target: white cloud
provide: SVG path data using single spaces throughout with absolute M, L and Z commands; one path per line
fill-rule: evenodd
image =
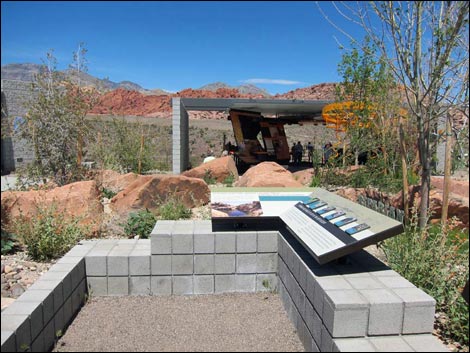
M 251 78 L 253 79 L 241 80 L 240 82 L 251 84 L 271 84 L 286 85 L 305 84 L 305 82 L 289 80 L 279 79 L 256 78 Z

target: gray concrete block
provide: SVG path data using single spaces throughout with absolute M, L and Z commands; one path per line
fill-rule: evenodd
M 41 304 L 42 302 L 43 310 L 43 319 L 45 323 L 51 320 L 54 314 L 54 301 L 53 296 L 54 298 L 53 292 L 46 290 L 28 290 L 22 294 L 16 301 L 20 303 L 25 302 L 31 302 Z
M 257 247 L 257 251 L 261 253 L 277 253 L 278 251 L 278 241 L 279 233 L 276 231 L 258 231 L 257 234 L 257 239 L 258 243 Z
M 46 272 L 36 283 L 31 286 L 31 289 L 35 289 L 52 290 L 57 287 L 57 283 L 59 280 L 62 284 L 63 299 L 62 302 L 71 295 L 73 287 L 72 282 L 72 274 L 69 272 Z M 43 281 L 49 283 L 40 283 Z M 62 304 L 58 302 L 57 306 Z
M 328 331 L 325 326 L 322 326 L 321 334 L 321 338 L 320 351 L 323 352 L 332 352 L 333 350 L 333 341 L 332 337 Z
M 236 233 L 234 232 L 218 232 L 216 233 L 215 234 L 215 250 L 217 254 L 227 253 L 234 254 L 236 251 Z
M 81 302 L 82 296 L 78 287 L 77 287 L 73 292 L 71 296 L 72 302 L 72 310 L 74 314 L 78 312 L 78 311 L 81 306 Z
M 236 272 L 238 273 L 253 274 L 257 272 L 257 254 L 237 254 L 236 257 Z
M 418 288 L 400 288 L 392 290 L 404 302 L 403 334 L 409 334 L 428 333 L 432 332 L 433 328 L 435 309 L 435 300 L 430 296 Z
M 240 292 L 250 293 L 254 293 L 256 290 L 256 275 L 254 274 L 252 275 L 236 275 L 235 278 L 235 291 Z
M 151 269 L 150 265 L 151 259 L 150 253 L 145 251 L 139 250 L 135 250 L 130 254 L 129 261 L 129 272 L 130 276 L 149 276 L 151 273 Z
M 194 253 L 197 254 L 210 254 L 214 253 L 215 249 L 215 234 L 211 232 L 210 233 L 202 234 L 194 234 Z
M 72 291 L 79 283 L 85 276 L 85 272 L 83 267 L 83 263 L 76 264 L 70 263 L 63 263 L 59 264 L 57 263 L 49 269 L 47 273 L 54 274 L 66 273 L 67 277 L 70 277 L 70 291 L 68 285 L 64 279 L 64 296 L 69 297 Z
M 299 275 L 298 282 L 300 286 L 305 293 L 307 293 L 308 288 L 307 283 L 307 271 L 308 271 L 307 267 L 303 261 L 300 264 L 299 271 Z
M 215 275 L 215 293 L 221 293 L 234 292 L 235 290 L 235 275 Z
M 325 299 L 322 318 L 325 326 L 328 330 L 332 337 L 336 338 L 341 337 L 362 337 L 366 335 L 368 323 L 369 311 L 368 302 L 355 290 L 329 290 L 325 292 Z
M 215 257 L 215 267 L 214 269 L 216 274 L 234 274 L 235 272 L 235 255 L 233 254 L 216 254 Z
M 173 285 L 173 295 L 191 295 L 194 293 L 193 282 L 193 276 L 174 276 L 172 277 Z
M 278 265 L 277 261 L 278 257 L 277 253 L 266 253 L 262 254 L 258 253 L 257 256 L 257 273 L 277 273 L 278 271 Z
M 65 326 L 67 326 L 71 323 L 73 315 L 72 297 L 70 297 L 64 301 L 63 310 L 64 316 L 64 320 Z
M 316 280 L 311 271 L 307 268 L 306 271 L 306 279 L 305 277 L 306 287 L 305 292 L 309 301 L 314 305 Z M 323 299 L 320 296 L 325 294 L 321 292 L 319 294 L 319 299 Z
M 276 292 L 278 289 L 278 276 L 275 274 L 257 274 L 256 277 L 256 292 Z
M 342 338 L 338 339 L 333 339 L 333 352 L 376 352 L 375 348 L 370 343 L 367 339 L 363 338 Z
M 449 350 L 437 337 L 430 334 L 421 334 L 419 335 L 403 335 L 402 338 L 414 351 L 419 352 L 449 352 Z
M 151 274 L 152 276 L 157 275 L 171 275 L 172 267 L 172 255 L 152 255 L 151 258 Z
M 45 352 L 46 351 L 51 351 L 53 347 L 55 340 L 54 324 L 54 320 L 52 320 L 48 323 L 47 323 L 43 331 Z
M 33 341 L 31 345 L 31 352 L 45 352 L 44 338 L 44 334 L 41 332 Z
M 194 230 L 194 234 L 208 234 L 212 233 L 212 221 L 210 220 L 194 220 L 194 226 L 193 224 Z
M 351 284 L 354 289 L 364 290 L 383 289 L 384 285 L 380 282 L 371 276 L 366 276 L 368 277 L 347 277 L 346 280 Z M 342 276 L 345 277 L 347 276 Z
M 29 316 L 31 331 L 31 338 L 34 340 L 39 334 L 43 329 L 44 324 L 43 321 L 43 311 L 42 304 L 35 302 L 21 302 L 15 301 L 5 309 L 2 313 L 2 322 L 3 320 L 3 315 L 7 315 L 24 316 L 24 315 Z
M 215 273 L 214 262 L 215 264 L 214 255 L 195 255 L 194 258 L 194 274 L 211 274 L 211 275 Z
M 108 278 L 106 277 L 87 277 L 87 283 L 89 290 L 89 295 L 92 296 L 107 296 L 108 294 Z
M 315 294 L 313 300 L 313 304 L 315 309 L 320 316 L 323 317 L 323 311 L 325 292 L 329 290 L 346 290 L 353 289 L 351 285 L 345 279 L 338 275 L 334 276 L 320 277 L 314 277 L 315 284 L 314 291 Z
M 403 312 L 403 301 L 391 291 L 384 289 L 372 289 L 370 290 L 361 290 L 359 291 L 362 295 L 369 303 L 369 314 L 368 335 L 380 335 L 399 334 L 402 332 Z
M 14 331 L 7 331 L 2 328 L 1 333 L 1 352 L 15 352 L 16 350 L 16 337 Z
M 237 253 L 256 253 L 257 251 L 257 233 L 255 232 L 237 232 L 237 242 L 236 246 L 237 248 Z
M 177 223 L 173 220 L 158 220 L 155 225 L 152 231 L 151 230 L 151 235 L 167 234 L 171 234 L 173 228 L 175 223 Z
M 28 350 L 30 347 L 32 342 L 30 321 L 28 315 L 8 315 L 2 312 L 1 319 L 1 331 L 10 331 L 15 332 L 16 340 L 16 351 L 20 352 Z
M 63 282 L 59 279 L 54 280 L 44 279 L 48 273 L 46 273 L 29 288 L 30 291 L 35 289 L 40 290 L 48 290 L 53 292 L 54 312 L 56 312 L 62 305 L 64 301 L 63 288 Z
M 154 295 L 171 295 L 172 293 L 172 281 L 171 276 L 152 276 L 151 279 L 151 294 Z
M 194 276 L 193 280 L 194 282 L 194 294 L 199 295 L 209 294 L 213 294 L 214 292 L 214 276 L 212 275 L 204 275 L 202 276 Z
M 60 336 L 65 332 L 66 326 L 64 318 L 64 310 L 63 305 L 55 315 L 53 320 L 50 321 L 53 322 L 54 330 L 54 337 Z
M 106 256 L 108 252 L 106 252 L 106 255 L 98 256 L 93 256 L 89 255 L 85 258 L 86 276 L 96 277 L 99 276 L 106 276 L 107 274 L 107 258 Z
M 107 273 L 108 277 L 128 276 L 129 274 L 129 256 L 125 256 L 115 255 L 111 253 L 108 257 L 107 260 Z
M 134 276 L 129 278 L 129 294 L 132 295 L 150 295 L 151 291 L 151 289 L 150 276 Z
M 415 288 L 417 287 L 404 278 L 400 276 L 375 276 L 375 278 L 379 281 L 387 288 Z
M 173 255 L 172 258 L 172 274 L 175 275 L 192 275 L 194 271 L 193 262 L 193 255 Z
M 169 234 L 155 234 L 151 235 L 151 254 L 154 255 L 168 255 L 172 253 L 172 236 Z
M 374 346 L 377 351 L 382 352 L 409 352 L 413 351 L 409 345 L 405 342 L 401 336 L 381 336 L 379 337 L 370 337 L 370 343 Z
M 127 277 L 108 277 L 108 295 L 111 296 L 124 296 L 129 295 L 129 278 Z
M 193 244 L 193 235 L 191 230 L 191 234 L 173 234 L 172 237 L 172 250 L 173 254 L 193 254 L 194 247 Z

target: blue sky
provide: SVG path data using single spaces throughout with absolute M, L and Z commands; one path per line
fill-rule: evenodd
M 323 18 L 315 2 L 248 2 L 85 2 L 1 1 L 1 64 L 16 63 L 40 63 L 49 49 L 53 49 L 60 69 L 66 68 L 72 60 L 72 54 L 80 42 L 84 42 L 88 51 L 87 56 L 89 73 L 100 78 L 108 77 L 112 81 L 130 80 L 148 89 L 159 88 L 175 92 L 189 87 L 198 88 L 208 83 L 219 81 L 232 85 L 252 83 L 274 94 L 325 82 L 338 82 L 337 66 L 342 56 L 337 40 L 346 46 L 350 42 Z M 328 15 L 355 35 L 358 29 L 340 18 L 328 1 L 320 4 Z

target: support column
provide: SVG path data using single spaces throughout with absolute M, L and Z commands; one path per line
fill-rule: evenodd
M 172 106 L 173 110 L 172 121 L 173 127 L 172 131 L 173 143 L 172 142 L 173 150 L 173 174 L 180 174 L 188 168 L 189 164 L 189 116 L 180 97 L 176 97 L 172 99 Z

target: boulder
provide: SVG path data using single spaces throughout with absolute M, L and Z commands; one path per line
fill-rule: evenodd
M 294 179 L 301 183 L 302 185 L 306 186 L 310 186 L 311 182 L 312 184 L 312 179 L 314 175 L 314 169 L 312 168 L 309 169 L 301 170 L 293 173 L 293 175 Z
M 104 170 L 98 174 L 97 179 L 103 188 L 107 189 L 115 193 L 117 193 L 125 189 L 126 187 L 137 179 L 138 175 L 134 173 L 121 174 L 115 171 L 111 170 Z
M 52 207 L 56 207 L 57 212 L 70 216 L 81 218 L 80 224 L 85 225 L 90 225 L 93 233 L 99 232 L 103 211 L 103 207 L 100 201 L 100 193 L 95 181 L 82 181 L 69 184 L 49 190 L 27 191 L 7 191 L 1 193 L 2 213 L 6 215 L 6 222 L 8 223 L 22 215 L 27 221 L 38 214 L 38 209 L 43 209 Z
M 287 170 L 280 165 L 274 162 L 264 162 L 250 168 L 239 180 L 235 185 L 239 187 L 304 187 L 300 182 L 295 180 L 291 172 Z
M 110 205 L 111 209 L 122 216 L 138 210 L 147 208 L 150 210 L 155 209 L 161 204 L 165 202 L 169 197 L 173 196 L 180 200 L 188 208 L 193 208 L 208 203 L 210 199 L 210 191 L 207 185 L 203 180 L 179 175 L 139 175 L 134 182 L 133 182 L 125 189 L 112 198 Z
M 207 171 L 210 171 L 212 177 L 216 179 L 218 182 L 222 182 L 228 177 L 232 174 L 234 177 L 234 181 L 238 181 L 239 175 L 234 161 L 231 156 L 228 156 L 215 159 L 190 170 L 186 171 L 182 174 L 184 176 L 203 179 Z
M 469 181 L 451 179 L 450 182 L 450 192 L 463 197 L 469 198 Z M 440 176 L 432 176 L 431 179 L 431 183 L 432 187 L 437 189 L 439 190 L 443 190 L 444 181 L 444 177 Z

